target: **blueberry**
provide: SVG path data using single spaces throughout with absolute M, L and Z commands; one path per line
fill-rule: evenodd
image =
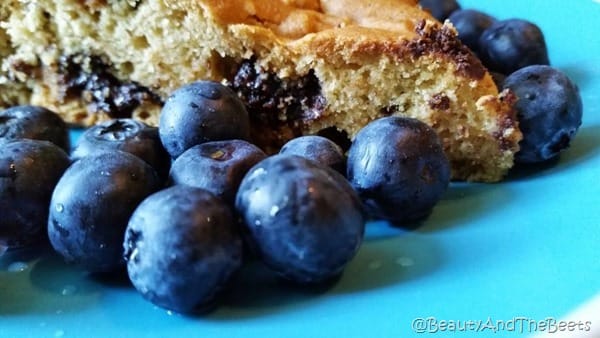
M 125 236 L 124 245 L 128 273 L 131 281 L 144 298 L 161 307 L 179 312 L 186 313 L 202 310 L 211 305 L 217 295 L 226 285 L 233 273 L 241 267 L 242 259 L 242 242 L 231 210 L 223 201 L 204 189 L 181 185 L 177 185 L 153 194 L 143 201 L 135 211 L 129 222 Z
M 77 159 L 101 152 L 111 152 L 115 150 L 120 150 L 130 153 L 139 157 L 148 163 L 156 170 L 160 177 L 166 178 L 170 167 L 170 159 L 169 155 L 163 147 L 159 137 L 157 128 L 148 126 L 142 122 L 136 120 L 123 118 L 111 120 L 100 123 L 87 129 L 81 136 L 71 155 L 72 159 Z
M 515 156 L 516 161 L 522 163 L 532 163 L 545 161 L 555 157 L 562 151 L 569 147 L 571 141 L 575 136 L 582 121 L 582 102 L 578 88 L 563 72 L 549 66 L 541 65 L 536 65 L 524 68 L 508 76 L 505 81 L 504 88 L 508 88 L 515 93 L 518 98 L 515 106 L 520 128 L 523 134 L 519 152 Z
M 447 18 L 451 21 L 458 32 L 459 39 L 473 51 L 479 55 L 479 39 L 483 32 L 493 24 L 496 20 L 488 14 L 476 10 L 468 9 L 456 10 Z
M 343 174 L 345 174 L 346 166 L 346 159 L 340 146 L 325 137 L 314 135 L 309 135 L 296 138 L 289 141 L 281 148 L 280 153 L 283 154 L 288 154 L 301 156 L 313 160 L 330 167 Z
M 422 8 L 430 12 L 438 21 L 443 22 L 449 17 L 451 13 L 461 8 L 456 0 L 420 0 L 419 3 Z
M 439 138 L 433 129 L 419 120 L 395 116 L 377 119 L 371 122 L 358 132 L 349 150 L 347 176 L 352 186 L 356 189 L 372 216 L 390 221 L 398 225 L 411 225 L 427 216 L 439 200 L 449 185 L 450 173 L 449 163 L 443 151 Z
M 165 103 L 161 111 L 159 126 L 159 134 L 164 147 L 174 159 L 191 147 L 205 142 L 232 139 L 250 140 L 250 128 L 249 116 L 243 103 L 232 90 L 217 82 L 207 81 L 198 81 L 183 86 L 172 93 Z
M 52 143 L 45 141 L 22 139 L 5 144 L 0 147 L 0 246 L 7 247 L 17 247 L 30 245 L 45 239 L 45 228 L 48 218 L 48 212 L 52 191 L 64 172 L 70 164 L 70 160 L 66 152 Z
M 547 65 L 550 63 L 544 36 L 539 27 L 533 23 L 522 19 L 509 19 L 495 22 L 482 33 L 479 42 L 479 55 L 483 63 L 491 70 L 507 75 L 521 68 L 531 65 Z
M 241 215 L 252 242 L 249 246 L 256 248 L 258 257 L 269 267 L 282 276 L 294 282 L 303 284 L 325 282 L 339 275 L 358 250 L 364 236 L 365 218 L 360 200 L 341 174 L 323 165 L 296 155 L 278 154 L 261 161 L 250 170 L 241 183 L 236 199 L 236 208 Z
M 68 153 L 70 149 L 70 141 L 68 131 L 68 127 L 59 115 L 47 109 L 37 106 L 15 106 L 0 112 L 0 145 L 14 140 L 22 138 L 50 141 Z
M 226 140 L 209 142 L 194 146 L 187 150 L 174 161 L 170 173 L 170 179 L 171 183 L 188 185 L 205 189 L 222 198 L 233 205 L 236 193 L 240 183 L 247 171 L 258 162 L 266 158 L 266 154 L 259 148 L 243 140 Z
M 122 243 L 128 221 L 134 210 L 142 200 L 160 188 L 160 181 L 154 169 L 141 159 L 129 153 L 118 151 L 112 151 L 84 157 L 71 165 L 59 181 L 52 195 L 48 225 L 48 235 L 53 248 L 69 262 L 74 262 L 90 272 L 110 272 L 124 266 Z

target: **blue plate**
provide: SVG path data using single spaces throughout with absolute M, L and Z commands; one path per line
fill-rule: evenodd
M 308 337 L 397 337 L 419 336 L 417 330 L 448 332 L 453 322 L 463 336 L 474 336 L 473 327 L 480 321 L 491 324 L 499 321 L 529 324 L 521 326 L 524 334 L 528 334 L 533 322 L 560 318 L 600 291 L 600 183 L 600 50 L 600 2 L 589 0 L 568 1 L 554 0 L 491 0 L 487 1 L 461 0 L 463 7 L 479 8 L 499 18 L 521 17 L 536 22 L 544 31 L 553 65 L 565 71 L 580 87 L 584 103 L 584 122 L 571 148 L 555 164 L 528 171 L 513 172 L 507 180 L 498 184 L 454 184 L 421 229 L 411 233 L 391 228 L 383 222 L 369 223 L 367 240 L 338 283 L 328 290 L 302 291 L 285 286 L 258 270 L 241 274 L 246 283 L 231 292 L 224 305 L 214 312 L 201 317 L 185 317 L 160 309 L 147 302 L 124 281 L 100 281 L 64 264 L 57 256 L 27 257 L 4 256 L 0 261 L 0 335 L 4 337 Z M 507 325 L 497 336 L 521 336 L 518 325 L 512 329 Z M 494 334 L 489 326 L 479 337 L 490 337 Z M 591 325 L 600 325 L 600 314 L 597 321 Z

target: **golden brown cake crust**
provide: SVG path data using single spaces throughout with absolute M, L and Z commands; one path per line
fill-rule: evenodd
M 336 133 L 353 137 L 360 128 L 373 119 L 392 114 L 418 118 L 434 127 L 440 136 L 452 165 L 452 178 L 481 181 L 499 181 L 512 165 L 521 135 L 512 108 L 513 99 L 509 93 L 499 94 L 490 76 L 473 54 L 460 43 L 452 26 L 438 23 L 411 0 L 269 0 L 38 0 L 33 4 L 10 0 L 0 3 L 0 37 L 5 36 L 9 44 L 1 45 L 0 106 L 27 103 L 39 104 L 55 110 L 71 123 L 88 125 L 113 117 L 133 116 L 150 124 L 157 124 L 162 102 L 177 87 L 198 79 L 213 79 L 229 85 L 246 103 L 252 118 L 255 143 L 274 151 L 291 137 L 314 133 Z

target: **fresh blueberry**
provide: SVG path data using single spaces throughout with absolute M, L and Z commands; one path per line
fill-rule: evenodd
M 139 157 L 148 163 L 156 170 L 160 177 L 166 178 L 170 165 L 170 157 L 162 145 L 159 137 L 157 128 L 148 126 L 142 122 L 131 119 L 115 119 L 100 123 L 87 129 L 81 136 L 76 146 L 73 150 L 71 157 L 76 160 L 86 156 L 98 154 L 100 152 L 110 152 L 118 150 L 130 153 Z
M 243 140 L 226 140 L 209 142 L 194 146 L 188 149 L 174 161 L 170 173 L 170 179 L 171 183 L 188 185 L 205 189 L 220 197 L 225 201 L 233 205 L 238 187 L 244 176 L 250 168 L 260 161 L 266 158 L 266 154 L 259 148 Z
M 479 39 L 483 32 L 493 24 L 496 20 L 491 16 L 485 13 L 471 9 L 463 9 L 452 12 L 448 19 L 451 21 L 458 32 L 459 39 L 473 51 L 479 55 Z
M 443 22 L 449 17 L 451 13 L 461 8 L 456 0 L 420 0 L 419 3 L 422 8 L 430 12 L 438 21 Z
M 125 255 L 129 277 L 133 284 L 143 297 L 161 307 L 179 312 L 186 313 L 204 310 L 212 304 L 216 296 L 227 284 L 232 274 L 240 268 L 242 263 L 242 241 L 234 218 L 230 208 L 223 201 L 204 189 L 181 185 L 177 185 L 156 193 L 145 199 L 135 211 L 128 224 L 124 242 Z
M 26 138 L 31 139 L 50 141 L 68 153 L 70 149 L 70 141 L 68 131 L 68 127 L 59 115 L 47 109 L 37 106 L 15 106 L 0 112 L 0 145 L 4 144 L 13 140 Z
M 515 156 L 516 161 L 522 163 L 530 163 L 541 162 L 556 157 L 560 152 L 569 147 L 571 141 L 575 136 L 582 121 L 582 102 L 578 87 L 561 71 L 546 65 L 536 65 L 523 68 L 507 77 L 504 84 L 504 88 L 508 88 L 515 93 L 518 98 L 515 106 L 520 128 L 523 134 L 519 152 Z
M 376 119 L 358 132 L 350 148 L 348 156 L 348 180 L 361 197 L 371 215 L 377 218 L 388 220 L 398 225 L 412 225 L 429 214 L 448 187 L 450 178 L 450 167 L 441 145 L 439 138 L 433 129 L 419 120 L 395 116 Z
M 53 248 L 69 262 L 73 262 L 92 272 L 110 272 L 124 266 L 122 243 L 128 221 L 134 210 L 142 200 L 160 188 L 160 181 L 154 169 L 141 159 L 127 152 L 115 151 L 84 157 L 71 165 L 59 181 L 52 195 L 48 225 L 48 235 Z
M 250 247 L 255 248 L 258 256 L 270 268 L 284 277 L 294 282 L 303 284 L 324 282 L 338 276 L 357 251 L 363 239 L 365 224 L 365 218 L 360 200 L 342 175 L 328 167 L 299 156 L 278 154 L 263 160 L 253 167 L 243 179 L 236 197 L 236 208 L 242 217 L 251 242 Z
M 187 149 L 195 145 L 211 141 L 234 139 L 250 140 L 250 125 L 248 113 L 243 103 L 231 89 L 217 82 L 207 81 L 198 81 L 186 85 L 174 91 L 166 101 L 161 111 L 159 126 L 159 135 L 164 146 L 172 157 L 176 158 Z
M 346 159 L 340 146 L 325 137 L 314 135 L 308 135 L 292 139 L 285 144 L 280 150 L 280 154 L 288 154 L 301 156 L 313 160 L 330 167 L 343 174 L 345 174 L 346 166 Z
M 509 19 L 495 22 L 482 33 L 479 42 L 479 55 L 483 63 L 491 70 L 507 75 L 521 68 L 531 65 L 547 65 L 550 63 L 544 36 L 540 28 L 532 22 L 520 19 Z
M 0 147 L 0 246 L 9 248 L 27 246 L 44 240 L 51 194 L 55 186 L 64 172 L 70 164 L 70 160 L 66 152 L 52 143 L 45 141 L 22 139 L 5 144 Z

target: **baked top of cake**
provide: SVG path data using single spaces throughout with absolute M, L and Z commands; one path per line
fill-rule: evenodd
M 132 116 L 156 126 L 162 104 L 172 91 L 183 84 L 202 79 L 222 81 L 236 91 L 246 104 L 253 123 L 253 140 L 262 147 L 273 151 L 291 138 L 304 134 L 321 134 L 336 138 L 352 138 L 360 128 L 373 119 L 391 114 L 416 117 L 434 127 L 442 139 L 445 151 L 451 161 L 453 178 L 480 181 L 499 181 L 512 165 L 521 135 L 512 107 L 514 97 L 509 93 L 499 93 L 491 77 L 475 56 L 459 42 L 451 25 L 442 25 L 410 0 L 381 0 L 366 2 L 355 0 L 230 0 L 226 1 L 208 0 L 40 0 L 30 3 L 11 0 L 0 3 L 0 56 L 2 63 L 0 78 L 0 106 L 33 103 L 55 110 L 70 123 L 89 125 L 108 118 Z

